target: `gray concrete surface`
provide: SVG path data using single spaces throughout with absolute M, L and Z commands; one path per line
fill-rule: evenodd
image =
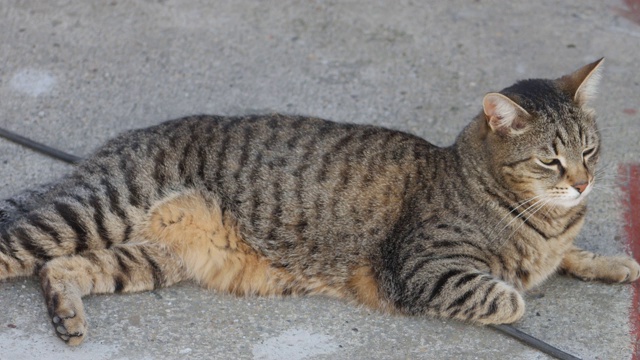
M 118 132 L 193 113 L 239 114 L 272 111 L 315 115 L 340 121 L 377 124 L 412 132 L 445 146 L 479 110 L 483 93 L 498 90 L 523 77 L 558 77 L 602 56 L 607 56 L 600 96 L 596 102 L 606 150 L 602 164 L 608 169 L 593 197 L 588 223 L 577 241 L 586 248 L 611 255 L 625 250 L 615 176 L 617 164 L 640 160 L 639 95 L 640 26 L 614 13 L 613 6 L 624 7 L 623 2 L 594 0 L 540 1 L 455 0 L 451 1 L 205 1 L 154 1 L 8 0 L 0 2 L 0 125 L 78 155 L 88 154 L 95 146 Z M 275 299 L 235 298 L 202 290 L 189 283 L 141 294 L 87 297 L 85 302 L 91 328 L 87 342 L 71 350 L 53 335 L 37 283 L 32 278 L 0 282 L 0 359 L 547 359 L 543 355 L 489 329 L 446 321 L 385 316 L 325 298 Z M 631 287 L 579 282 L 558 276 L 527 296 L 528 311 L 517 327 L 586 359 L 630 359 L 629 312 Z M 53 178 L 70 167 L 0 139 L 0 197 Z

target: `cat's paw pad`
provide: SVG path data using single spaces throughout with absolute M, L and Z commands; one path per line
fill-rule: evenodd
M 59 338 L 60 338 L 68 344 L 72 346 L 77 346 L 83 341 L 86 333 L 86 323 L 84 319 L 76 314 L 65 315 L 59 314 L 55 314 L 52 318 L 52 323 Z
M 57 336 L 71 346 L 77 346 L 83 341 L 87 331 L 87 324 L 85 318 L 82 301 L 79 297 L 61 297 L 58 293 L 50 295 L 48 303 L 48 308 L 52 323 L 56 332 Z

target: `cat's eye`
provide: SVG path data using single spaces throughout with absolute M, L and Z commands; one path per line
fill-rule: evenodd
M 584 159 L 585 158 L 588 157 L 594 153 L 596 148 L 594 147 L 592 148 L 591 148 L 584 150 L 582 154 Z
M 557 158 L 555 158 L 549 159 L 540 158 L 538 159 L 543 165 L 551 167 L 554 166 L 560 166 L 561 164 L 560 160 Z

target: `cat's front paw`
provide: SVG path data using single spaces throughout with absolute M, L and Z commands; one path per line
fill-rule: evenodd
M 635 281 L 640 277 L 640 266 L 633 258 L 626 256 L 602 256 L 575 247 L 566 253 L 560 267 L 560 272 L 587 281 L 600 281 L 608 283 L 625 283 Z
M 468 319 L 487 325 L 490 324 L 507 324 L 512 323 L 518 320 L 524 315 L 525 309 L 525 302 L 520 293 L 511 286 L 500 281 L 496 281 L 496 286 L 491 286 L 492 292 L 486 294 L 477 313 Z
M 599 281 L 607 283 L 626 283 L 636 281 L 640 276 L 640 265 L 634 259 L 627 256 L 594 256 L 591 260 L 573 263 L 565 261 L 565 265 L 562 269 L 563 272 L 585 281 Z M 570 264 L 573 266 L 565 266 Z
M 601 280 L 619 283 L 626 283 L 636 281 L 640 276 L 640 265 L 632 258 L 625 256 L 617 256 L 615 257 L 603 257 L 603 265 L 604 269 L 599 279 Z

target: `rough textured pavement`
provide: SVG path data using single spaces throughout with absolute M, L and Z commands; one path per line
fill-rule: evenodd
M 378 124 L 415 133 L 438 145 L 449 145 L 466 123 L 479 111 L 482 94 L 503 88 L 523 77 L 558 77 L 602 56 L 607 56 L 599 99 L 595 102 L 606 150 L 602 161 L 605 173 L 591 199 L 590 215 L 577 243 L 598 253 L 611 254 L 626 251 L 616 167 L 640 160 L 640 77 L 637 70 L 640 53 L 640 29 L 628 7 L 638 2 L 586 0 L 529 2 L 488 0 L 410 1 L 205 1 L 153 1 L 9 0 L 0 2 L 0 126 L 81 156 L 89 153 L 101 142 L 124 130 L 151 125 L 170 118 L 197 113 L 230 114 L 280 112 L 315 115 L 340 121 Z M 36 280 L 30 278 L 0 282 L 0 359 L 547 359 L 544 355 L 490 329 L 446 321 L 384 316 L 328 298 L 272 299 L 253 298 L 241 299 L 209 292 L 187 283 L 167 289 L 131 295 L 92 296 L 84 299 L 91 328 L 88 338 L 80 348 L 71 349 L 54 336 Z M 556 277 L 526 296 L 527 313 L 517 327 L 585 359 L 631 359 L 633 351 L 629 314 L 632 286 L 613 286 Z M 0 139 L 0 196 L 4 197 L 29 186 L 50 180 L 69 170 L 69 166 Z

